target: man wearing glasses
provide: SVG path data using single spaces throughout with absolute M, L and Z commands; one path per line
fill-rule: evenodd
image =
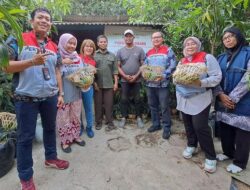
M 154 132 L 161 129 L 163 126 L 163 133 L 162 137 L 165 139 L 169 139 L 170 135 L 171 121 L 170 117 L 169 98 L 169 84 L 170 80 L 169 79 L 171 74 L 174 70 L 176 66 L 176 59 L 173 50 L 169 47 L 163 44 L 164 41 L 162 32 L 154 32 L 152 35 L 152 40 L 153 48 L 147 52 L 146 57 L 145 64 L 152 66 L 162 67 L 164 71 L 163 70 L 162 76 L 158 77 L 155 81 L 146 81 L 147 93 L 148 98 L 148 102 L 151 112 L 152 127 L 148 128 L 148 132 Z M 160 111 L 162 116 L 162 123 L 160 120 Z

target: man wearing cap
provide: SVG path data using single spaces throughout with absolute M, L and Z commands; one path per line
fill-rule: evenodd
M 137 126 L 140 128 L 144 127 L 143 120 L 142 122 L 141 115 L 141 111 L 142 113 L 141 107 L 140 98 L 141 76 L 140 67 L 143 63 L 145 58 L 145 54 L 142 48 L 134 45 L 134 40 L 135 36 L 133 31 L 129 29 L 127 29 L 124 33 L 124 37 L 125 47 L 122 48 L 118 50 L 117 54 L 118 68 L 119 73 L 121 77 L 121 87 L 122 91 L 121 98 L 121 110 L 122 118 L 120 123 L 120 127 L 122 128 L 124 127 L 126 122 L 126 118 L 128 117 L 128 112 L 129 98 L 132 97 L 134 101 L 134 103 L 137 119 Z
M 162 67 L 163 71 L 162 76 L 158 77 L 155 81 L 146 81 L 147 90 L 148 102 L 151 112 L 152 127 L 148 128 L 148 132 L 153 132 L 159 130 L 163 127 L 163 133 L 162 137 L 167 140 L 170 136 L 171 121 L 170 117 L 169 96 L 169 86 L 170 78 L 169 80 L 171 74 L 174 70 L 176 66 L 176 60 L 175 55 L 173 51 L 169 46 L 163 45 L 164 38 L 162 32 L 154 32 L 152 35 L 152 40 L 153 48 L 147 52 L 146 57 L 145 64 L 152 66 Z M 162 115 L 162 122 L 160 122 L 160 110 Z

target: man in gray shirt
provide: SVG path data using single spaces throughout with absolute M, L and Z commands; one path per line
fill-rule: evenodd
M 140 97 L 141 77 L 140 66 L 142 65 L 145 58 L 145 53 L 142 48 L 138 47 L 134 45 L 134 32 L 129 29 L 124 32 L 124 35 L 125 47 L 122 48 L 118 50 L 117 54 L 118 68 L 119 73 L 121 77 L 121 86 L 122 90 L 121 99 L 121 110 L 122 118 L 120 123 L 120 127 L 124 128 L 126 121 L 127 116 L 128 118 L 128 113 L 129 97 L 133 97 L 134 103 L 137 119 L 137 126 L 141 128 L 144 127 L 143 120 L 142 122 L 141 115 L 142 110 L 141 108 Z

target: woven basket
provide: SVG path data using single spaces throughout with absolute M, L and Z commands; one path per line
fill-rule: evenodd
M 16 115 L 11 113 L 5 112 L 0 112 L 0 121 L 2 128 L 6 131 L 8 131 L 15 130 L 17 127 Z

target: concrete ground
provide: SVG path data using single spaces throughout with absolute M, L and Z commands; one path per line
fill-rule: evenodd
M 138 129 L 133 121 L 126 125 L 126 129 L 119 129 L 106 133 L 103 127 L 100 131 L 95 131 L 95 137 L 91 140 L 84 133 L 83 136 L 86 142 L 86 146 L 82 147 L 75 145 L 72 146 L 72 153 L 68 154 L 62 152 L 58 140 L 58 153 L 59 157 L 70 161 L 70 167 L 66 170 L 57 170 L 44 167 L 44 151 L 42 143 L 34 143 L 33 151 L 34 167 L 34 180 L 38 190 L 134 190 L 229 190 L 231 180 L 231 176 L 225 171 L 225 167 L 231 162 L 229 161 L 218 163 L 217 173 L 209 174 L 203 171 L 204 155 L 200 149 L 198 154 L 188 161 L 182 157 L 182 152 L 186 144 L 186 139 L 182 123 L 177 120 L 173 120 L 174 125 L 172 129 L 173 133 L 169 140 L 164 140 L 161 138 L 162 130 L 150 135 L 146 130 L 151 124 L 147 121 L 145 129 Z M 20 189 L 20 186 L 15 165 L 9 173 L 0 179 L 0 190 L 15 190 Z M 216 152 L 221 152 L 219 140 L 215 138 Z M 249 168 L 244 172 L 250 172 Z

